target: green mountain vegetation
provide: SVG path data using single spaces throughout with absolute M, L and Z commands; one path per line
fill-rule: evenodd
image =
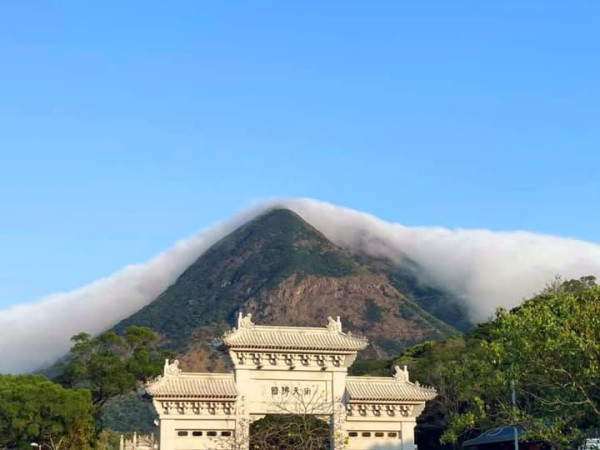
M 163 346 L 181 354 L 182 363 L 191 370 L 223 369 L 225 364 L 211 346 L 211 341 L 231 326 L 238 311 L 252 312 L 259 323 L 307 325 L 323 324 L 327 315 L 342 315 L 348 330 L 368 336 L 373 344 L 371 357 L 390 357 L 411 345 L 427 339 L 440 339 L 472 326 L 465 320 L 467 316 L 457 300 L 431 286 L 419 282 L 414 264 L 408 269 L 397 268 L 391 263 L 353 254 L 333 244 L 320 232 L 289 210 L 277 209 L 268 212 L 247 223 L 214 245 L 202 255 L 164 292 L 154 301 L 115 326 L 114 330 L 120 334 L 130 325 L 148 327 L 159 333 Z
M 353 274 L 360 268 L 349 255 L 332 245 L 324 236 L 288 210 L 276 210 L 247 223 L 214 245 L 183 273 L 178 280 L 154 301 L 137 313 L 119 323 L 114 329 L 119 333 L 131 324 L 149 327 L 157 331 L 166 338 L 169 346 L 177 350 L 183 350 L 187 345 L 193 331 L 201 325 L 224 324 L 228 321 L 233 322 L 235 312 L 239 309 L 244 299 L 251 297 L 262 290 L 271 288 L 294 273 L 301 277 L 311 275 L 341 277 Z
M 132 391 L 125 394 L 116 396 L 109 398 L 99 411 L 98 419 L 99 425 L 102 429 L 112 430 L 123 433 L 129 433 L 133 431 L 148 434 L 157 430 L 154 422 L 158 417 L 151 401 L 140 392 L 136 391 Z
M 408 257 L 404 257 L 400 266 L 391 261 L 372 257 L 362 254 L 353 255 L 359 263 L 368 267 L 373 272 L 385 276 L 396 289 L 429 314 L 431 318 L 438 319 L 438 327 L 450 326 L 455 329 L 465 332 L 473 328 L 474 324 L 469 318 L 469 314 L 465 303 L 455 296 L 435 286 L 424 281 L 423 269 Z M 410 313 L 410 308 L 405 312 Z

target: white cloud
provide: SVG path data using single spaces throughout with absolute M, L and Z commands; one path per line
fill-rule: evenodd
M 452 292 L 466 301 L 474 319 L 479 320 L 488 318 L 498 306 L 509 308 L 515 306 L 523 299 L 540 290 L 558 274 L 566 278 L 577 278 L 587 275 L 600 275 L 600 245 L 583 241 L 522 231 L 506 232 L 495 232 L 483 229 L 471 230 L 462 229 L 452 230 L 439 227 L 409 227 L 387 222 L 365 213 L 307 199 L 291 199 L 283 202 L 326 235 L 331 240 L 338 245 L 367 252 L 373 256 L 385 256 L 400 262 L 403 254 L 415 261 L 425 270 L 425 275 L 434 283 Z
M 425 274 L 431 281 L 465 299 L 475 319 L 487 318 L 497 306 L 511 307 L 541 288 L 558 273 L 568 278 L 600 273 L 600 245 L 576 240 L 524 232 L 494 232 L 486 230 L 456 230 L 409 227 L 387 222 L 368 214 L 309 199 L 272 199 L 252 206 L 228 221 L 217 224 L 188 239 L 180 241 L 173 247 L 144 264 L 131 265 L 112 275 L 71 292 L 54 294 L 35 302 L 19 305 L 0 311 L 0 372 L 20 372 L 30 370 L 53 361 L 68 350 L 70 336 L 82 330 L 94 333 L 102 331 L 151 301 L 168 286 L 197 258 L 214 243 L 244 222 L 272 206 L 285 206 L 295 211 L 338 245 L 399 261 L 405 254 L 425 269 Z

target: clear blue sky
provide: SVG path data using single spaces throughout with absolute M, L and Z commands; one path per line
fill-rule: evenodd
M 113 2 L 29 2 L 4 0 L 0 6 L 0 307 L 80 286 L 131 263 L 140 262 L 203 227 L 226 218 L 252 200 L 272 196 L 308 196 L 365 211 L 409 225 L 524 229 L 600 242 L 600 2 L 526 1 L 403 2 L 395 1 L 265 1 Z

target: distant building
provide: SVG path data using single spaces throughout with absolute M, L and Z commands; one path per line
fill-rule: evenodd
M 234 368 L 231 374 L 182 373 L 177 362 L 166 362 L 163 377 L 147 386 L 147 392 L 151 395 L 160 420 L 160 450 L 186 450 L 227 448 L 249 449 L 249 423 L 270 414 L 312 414 L 329 422 L 331 431 L 331 448 L 352 450 L 373 449 L 415 450 L 414 433 L 416 419 L 424 409 L 425 401 L 435 398 L 435 390 L 409 381 L 408 370 L 396 367 L 393 377 L 352 377 L 347 375 L 347 370 L 356 358 L 357 352 L 368 345 L 366 339 L 343 332 L 340 320 L 328 319 L 328 325 L 322 328 L 263 326 L 253 324 L 250 314 L 244 317 L 240 314 L 237 327 L 223 336 L 223 343 L 228 349 Z

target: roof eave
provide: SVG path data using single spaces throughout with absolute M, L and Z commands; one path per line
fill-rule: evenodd
M 187 394 L 176 395 L 172 394 L 159 394 L 155 395 L 151 395 L 154 399 L 163 401 L 164 400 L 176 400 L 189 399 L 195 401 L 223 401 L 227 400 L 232 401 L 236 401 L 238 395 L 218 396 L 195 396 Z
M 228 345 L 228 349 L 239 351 L 255 351 L 260 350 L 276 352 L 283 352 L 298 351 L 310 353 L 329 352 L 348 354 L 356 353 L 358 351 L 365 349 L 367 345 L 362 346 L 359 348 L 314 348 L 292 347 L 279 347 L 257 346 L 245 346 L 239 345 L 232 344 L 234 345 Z
M 373 404 L 396 404 L 401 403 L 405 404 L 407 403 L 416 405 L 421 403 L 425 401 L 424 399 L 406 398 L 389 399 L 389 398 L 384 399 L 364 398 L 352 398 L 348 402 L 349 404 L 360 403 L 362 404 L 366 403 Z

